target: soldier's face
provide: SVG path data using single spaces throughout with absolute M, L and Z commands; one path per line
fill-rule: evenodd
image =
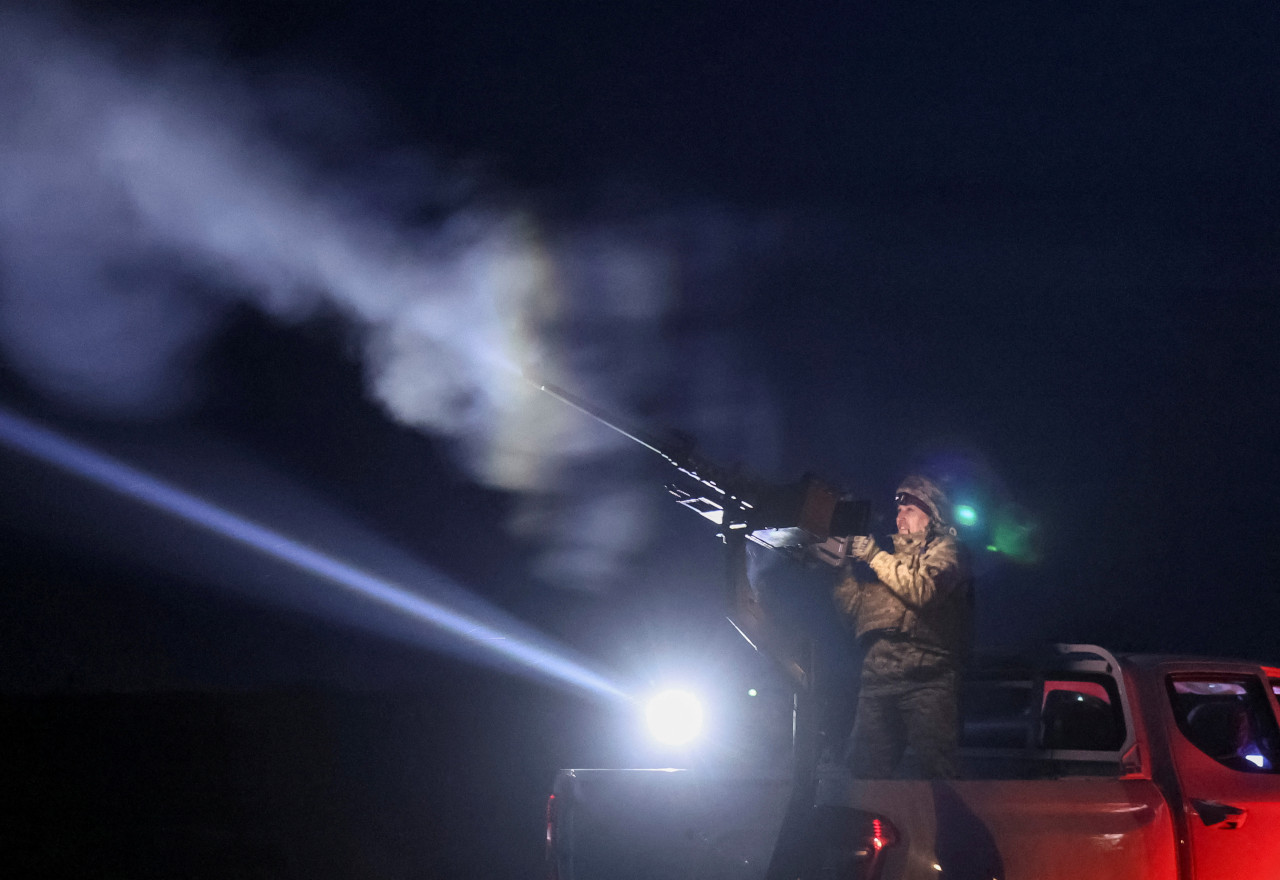
M 896 522 L 899 533 L 905 534 L 923 531 L 929 523 L 929 515 L 918 507 L 910 504 L 905 504 L 898 507 Z

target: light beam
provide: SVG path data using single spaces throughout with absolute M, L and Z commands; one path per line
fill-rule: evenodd
M 265 526 L 245 518 L 0 407 L 0 441 L 11 448 L 126 497 L 168 513 L 191 524 L 251 548 L 376 603 L 390 607 L 533 672 L 564 682 L 598 697 L 628 699 L 620 689 L 606 679 L 551 650 L 512 635 L 512 626 L 504 628 L 459 612 L 352 565 Z M 447 578 L 432 569 L 428 574 L 442 584 Z

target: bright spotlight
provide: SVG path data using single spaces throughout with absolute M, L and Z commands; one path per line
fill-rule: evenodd
M 954 512 L 955 518 L 957 523 L 964 526 L 971 526 L 977 523 L 977 512 L 975 508 L 969 505 L 961 504 L 955 507 Z
M 696 738 L 702 727 L 702 709 L 696 697 L 686 691 L 670 690 L 659 694 L 652 699 L 647 706 L 646 717 L 651 734 L 660 741 L 669 745 L 682 745 Z

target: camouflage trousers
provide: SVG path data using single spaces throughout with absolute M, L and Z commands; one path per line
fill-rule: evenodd
M 856 778 L 889 778 L 895 776 L 908 745 L 919 762 L 919 773 L 924 778 L 953 778 L 957 776 L 956 756 L 958 741 L 958 696 L 959 674 L 954 667 L 918 663 L 918 657 L 910 650 L 895 657 L 873 645 L 865 662 L 854 723 L 844 760 Z

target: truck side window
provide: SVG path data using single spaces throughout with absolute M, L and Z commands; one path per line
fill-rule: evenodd
M 1201 751 L 1222 765 L 1241 772 L 1280 772 L 1280 737 L 1267 695 L 1257 680 L 1250 677 L 1198 678 L 1170 678 L 1168 687 L 1176 722 L 1181 733 Z

